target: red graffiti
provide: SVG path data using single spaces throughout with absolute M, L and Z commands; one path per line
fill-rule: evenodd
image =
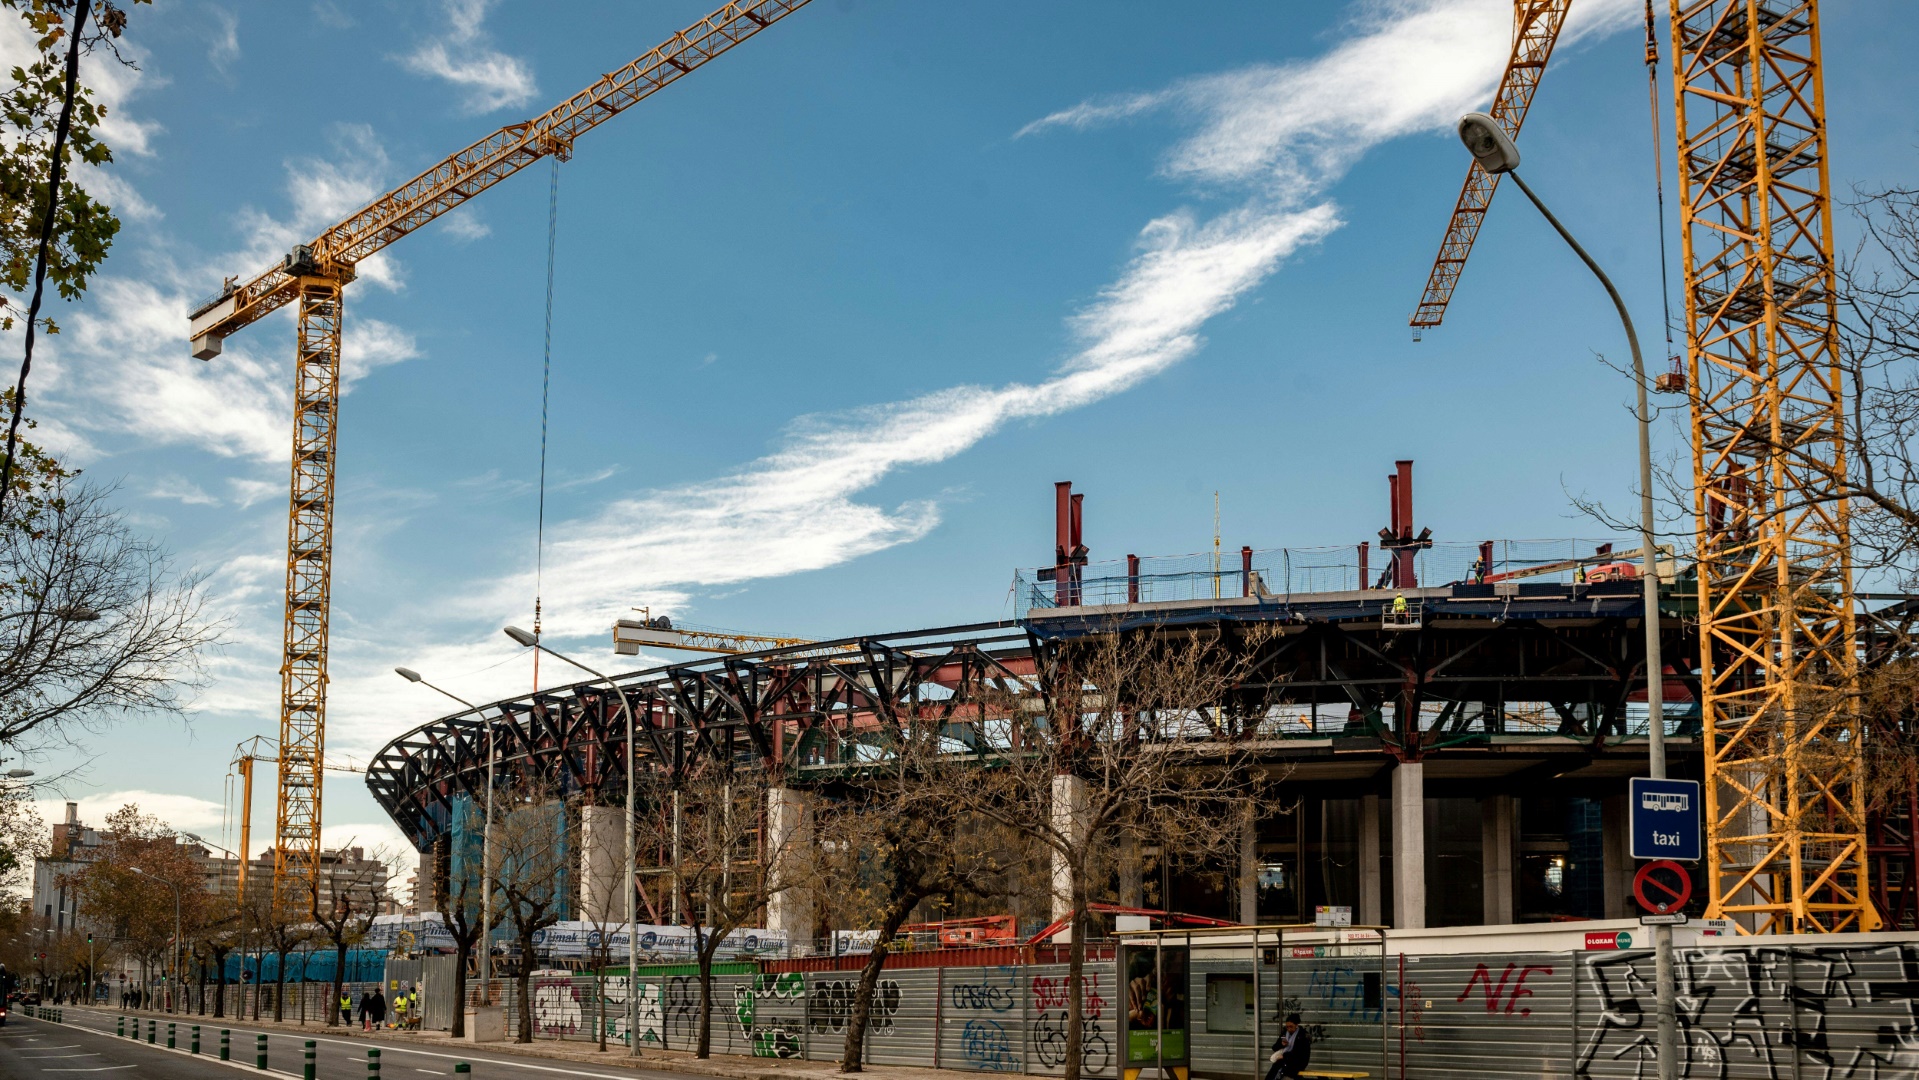
M 1487 1013 L 1501 1012 L 1499 1005 L 1504 998 L 1504 1015 L 1516 1014 L 1522 1019 L 1530 1016 L 1531 1008 L 1519 1008 L 1519 1001 L 1522 997 L 1533 996 L 1533 991 L 1524 985 L 1527 978 L 1536 971 L 1550 976 L 1554 969 L 1545 965 L 1526 965 L 1514 979 L 1515 963 L 1508 963 L 1496 985 L 1486 964 L 1479 963 L 1455 1002 L 1465 1002 L 1476 985 L 1482 984 Z
M 1064 978 L 1036 977 L 1032 981 L 1033 1005 L 1037 1011 L 1062 1010 L 1069 1008 L 1068 980 Z M 1097 974 L 1089 974 L 1082 977 L 1085 992 L 1083 1005 L 1085 1018 L 1089 1020 L 1101 1019 L 1107 1003 L 1099 991 L 1099 979 Z

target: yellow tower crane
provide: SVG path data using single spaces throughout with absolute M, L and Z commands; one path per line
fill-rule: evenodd
M 1681 224 L 1700 641 L 1709 917 L 1734 917 L 1745 930 L 1784 933 L 1877 929 L 1882 920 L 1870 900 L 1862 725 L 1853 704 L 1858 664 L 1846 489 L 1845 398 L 1839 351 L 1818 0 L 1669 0 Z M 1492 116 L 1515 136 L 1570 0 L 1515 0 L 1515 43 Z M 1490 200 L 1494 179 L 1473 165 L 1412 325 L 1438 326 Z M 1681 390 L 1676 376 L 1655 388 Z
M 238 744 L 230 766 L 232 771 L 229 775 L 238 775 L 242 782 L 239 828 L 237 899 L 244 903 L 249 873 L 251 814 L 253 799 L 253 766 L 256 761 L 277 761 L 279 756 L 272 740 L 262 736 L 255 736 Z M 349 760 L 345 762 L 327 761 L 322 766 L 325 770 L 364 774 L 365 767 L 357 762 Z
M 319 868 L 336 441 L 344 291 L 361 261 L 543 157 L 569 158 L 576 138 L 798 9 L 809 0 L 754 0 L 729 4 L 531 121 L 509 125 L 439 162 L 290 252 L 281 262 L 245 280 L 228 279 L 219 293 L 191 313 L 192 356 L 204 360 L 219 356 L 224 339 L 284 306 L 297 305 L 293 449 L 288 531 L 287 587 L 281 675 L 275 903 L 315 902 Z

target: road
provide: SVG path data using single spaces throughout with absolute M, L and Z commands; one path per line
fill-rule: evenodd
M 474 1080 L 555 1080 L 559 1077 L 582 1077 L 603 1080 L 687 1080 L 686 1073 L 579 1066 L 569 1062 L 419 1048 L 378 1040 L 332 1038 L 318 1032 L 310 1036 L 229 1024 L 233 1063 L 218 1062 L 218 1033 L 224 1023 L 201 1023 L 202 1055 L 198 1058 L 165 1050 L 165 1022 L 161 1021 L 155 1045 L 114 1035 L 116 1014 L 69 1007 L 63 1025 L 30 1019 L 13 1010 L 0 1030 L 0 1077 L 17 1080 L 236 1080 L 240 1072 L 262 1075 L 253 1065 L 256 1035 L 269 1036 L 269 1075 L 277 1080 L 302 1077 L 303 1043 L 310 1037 L 316 1044 L 316 1080 L 367 1080 L 367 1050 L 371 1044 L 381 1049 L 381 1080 L 423 1080 L 425 1074 L 452 1078 L 456 1061 L 469 1062 Z M 178 1024 L 178 1046 L 187 1047 L 188 1023 Z

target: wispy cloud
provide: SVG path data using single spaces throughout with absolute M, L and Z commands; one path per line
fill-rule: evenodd
M 220 500 L 204 491 L 200 486 L 185 478 L 175 475 L 161 477 L 149 488 L 148 493 L 153 498 L 177 500 L 188 505 L 220 505 Z
M 1281 65 L 1262 65 L 1185 81 L 1160 91 L 1087 101 L 1034 122 L 1019 134 L 1082 128 L 1161 110 L 1187 129 L 1163 159 L 1163 172 L 1213 191 L 1238 190 L 1243 202 L 1213 214 L 1181 209 L 1148 223 L 1139 234 L 1139 252 L 1098 300 L 1070 318 L 1080 346 L 1045 380 L 994 387 L 959 386 L 909 400 L 798 421 L 776 452 L 718 479 L 614 500 L 596 517 L 550 527 L 545 586 L 549 627 L 558 634 L 598 634 L 625 608 L 702 588 L 823 568 L 926 536 L 940 522 L 940 504 L 925 498 L 883 508 L 857 497 L 897 470 L 950 459 L 1013 421 L 1045 418 L 1120 394 L 1198 351 L 1203 326 L 1261 284 L 1292 254 L 1339 229 L 1343 215 L 1327 192 L 1367 150 L 1390 138 L 1445 129 L 1460 112 L 1484 103 L 1496 87 L 1510 38 L 1509 12 L 1498 5 L 1457 0 L 1384 0 L 1360 7 L 1346 39 L 1318 58 Z M 1631 0 L 1595 0 L 1567 30 L 1567 42 L 1620 25 L 1631 16 Z M 530 594 L 531 580 L 516 575 L 477 603 L 512 611 Z
M 213 23 L 213 30 L 208 39 L 207 59 L 210 65 L 223 75 L 228 74 L 232 63 L 239 58 L 241 51 L 238 35 L 238 15 L 216 5 L 208 7 Z
M 523 60 L 494 49 L 484 28 L 485 17 L 494 0 L 446 0 L 445 7 L 449 22 L 446 33 L 423 43 L 402 61 L 412 72 L 446 81 L 464 91 L 463 111 L 476 115 L 525 104 L 532 99 L 537 89 L 530 67 Z

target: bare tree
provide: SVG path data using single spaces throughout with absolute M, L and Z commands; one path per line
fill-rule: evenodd
M 393 874 L 393 869 L 384 851 L 375 848 L 371 858 L 349 858 L 359 852 L 349 843 L 339 850 L 339 858 L 328 873 L 324 863 L 322 877 L 313 883 L 310 915 L 317 922 L 321 938 L 332 945 L 335 956 L 334 975 L 328 1000 L 330 1006 L 339 1000 L 344 985 L 349 950 L 365 938 L 379 912 Z M 339 1026 L 334 1007 L 326 1010 L 329 1026 Z
M 453 997 L 455 1005 L 450 1034 L 456 1040 L 465 1037 L 464 1019 L 468 965 L 472 962 L 483 928 L 486 881 L 477 867 L 463 865 L 449 875 L 441 894 L 438 907 L 456 950 Z
M 865 1041 L 876 991 L 887 958 L 902 926 L 923 901 L 956 893 L 983 894 L 999 890 L 1006 868 L 1006 837 L 968 812 L 959 787 L 975 782 L 976 762 L 955 761 L 944 745 L 942 724 L 908 724 L 885 729 L 879 759 L 853 767 L 836 780 L 840 798 L 820 809 L 816 827 L 822 851 L 810 888 L 826 886 L 870 912 L 877 929 L 850 1008 L 840 1067 L 846 1073 L 862 1072 Z
M 36 751 L 70 743 L 117 720 L 138 716 L 179 715 L 201 683 L 200 651 L 219 640 L 219 629 L 206 615 L 201 576 L 177 571 L 163 547 L 134 533 L 107 501 L 108 491 L 61 475 L 49 480 L 45 499 L 13 504 L 26 518 L 0 522 L 0 744 Z
M 635 816 L 641 847 L 680 852 L 670 878 L 683 914 L 692 923 L 699 984 L 699 1022 L 695 1055 L 702 1059 L 710 1057 L 713 996 L 713 964 L 735 933 L 763 917 L 773 897 L 793 887 L 810 872 L 800 855 L 812 827 L 807 822 L 790 829 L 769 829 L 756 847 L 752 825 L 759 821 L 769 788 L 763 772 L 736 770 L 730 758 L 702 757 L 693 763 L 677 783 L 677 814 Z M 676 786 L 666 777 L 656 776 L 648 782 L 657 805 L 672 801 Z
M 1113 868 L 1111 852 L 1130 843 L 1201 856 L 1234 846 L 1265 782 L 1245 747 L 1266 716 L 1266 697 L 1249 690 L 1267 632 L 1252 629 L 1229 635 L 1215 627 L 1140 632 L 1104 632 L 1056 643 L 1041 650 L 1038 677 L 981 711 L 976 731 L 953 751 L 972 756 L 979 766 L 967 784 L 949 786 L 961 808 L 1052 854 L 1052 893 L 1070 939 L 1065 1079 L 1078 1080 L 1083 1061 L 1083 981 L 1089 908 L 1095 888 Z
M 531 1043 L 533 1035 L 533 1015 L 530 983 L 539 932 L 561 920 L 567 905 L 567 883 L 571 878 L 570 853 L 577 851 L 573 810 L 541 785 L 527 781 L 505 798 L 495 797 L 494 820 L 489 823 L 495 846 L 492 886 L 502 915 L 519 940 L 520 960 L 515 978 L 519 1009 L 516 1042 Z
M 70 878 L 83 906 L 100 922 L 105 924 L 142 968 L 141 990 L 144 995 L 153 967 L 165 966 L 175 947 L 175 887 L 178 891 L 179 913 L 183 932 L 191 932 L 200 925 L 211 897 L 205 890 L 201 871 L 170 825 L 130 804 L 108 815 L 101 846 L 94 859 Z

